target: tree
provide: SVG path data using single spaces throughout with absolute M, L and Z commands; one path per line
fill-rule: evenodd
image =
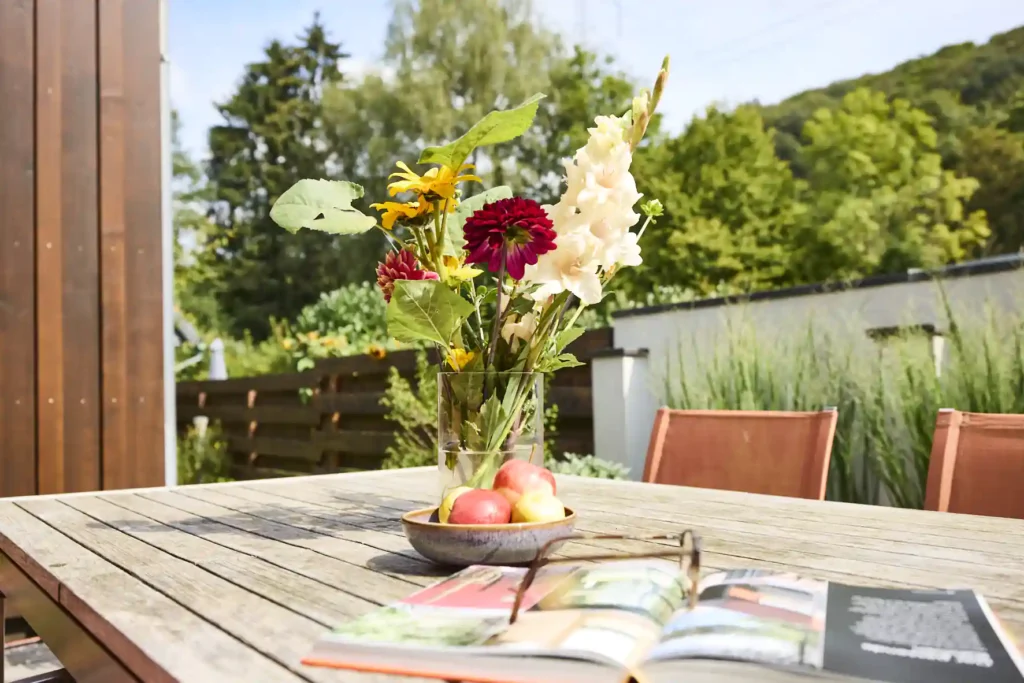
M 346 177 L 365 185 L 369 196 L 380 197 L 397 160 L 413 164 L 424 146 L 457 138 L 490 111 L 514 106 L 537 92 L 548 92 L 550 64 L 559 47 L 555 35 L 535 25 L 530 0 L 397 0 L 388 28 L 385 56 L 377 71 L 358 82 L 330 86 L 325 96 L 326 128 Z M 513 146 L 508 144 L 475 151 L 471 160 L 485 176 L 490 174 L 495 183 L 522 186 L 518 175 L 509 172 Z
M 917 267 L 934 267 L 964 258 L 985 240 L 989 232 L 983 212 L 966 212 L 965 207 L 979 185 L 975 179 L 959 177 L 944 169 L 936 149 L 937 135 L 927 114 L 899 97 L 888 102 L 884 94 L 862 88 L 847 94 L 838 110 L 820 109 L 804 127 L 804 163 L 808 170 L 811 207 L 801 234 L 799 259 L 804 280 L 844 279 Z
M 731 112 L 709 107 L 704 117 L 695 117 L 682 135 L 639 154 L 635 162 L 638 185 L 645 196 L 661 199 L 666 212 L 642 239 L 644 265 L 628 273 L 629 289 L 635 293 L 649 291 L 658 285 L 670 284 L 704 293 L 727 290 L 755 290 L 793 283 L 790 255 L 794 232 L 804 208 L 797 199 L 800 189 L 787 164 L 776 156 L 772 131 L 766 131 L 757 107 L 743 106 Z
M 223 322 L 215 297 L 216 281 L 196 256 L 203 251 L 212 233 L 212 226 L 205 213 L 210 196 L 201 168 L 182 147 L 180 137 L 181 122 L 176 111 L 172 111 L 172 204 L 174 276 L 174 297 L 176 309 L 201 329 L 208 332 L 221 330 Z
M 348 282 L 366 280 L 372 275 L 373 259 L 365 257 L 366 250 L 379 248 L 373 240 L 341 240 L 312 230 L 289 236 L 270 220 L 269 211 L 277 197 L 300 178 L 333 178 L 336 170 L 323 133 L 321 92 L 342 80 L 338 62 L 346 57 L 339 44 L 330 41 L 318 15 L 296 44 L 288 45 L 276 40 L 265 47 L 264 60 L 248 65 L 236 92 L 218 107 L 225 123 L 210 130 L 209 140 L 211 155 L 208 167 L 218 238 L 202 256 L 219 281 L 218 302 L 229 319 L 229 331 L 237 337 L 249 329 L 257 340 L 268 336 L 271 317 L 290 319 L 322 293 Z
M 985 211 L 992 234 L 983 248 L 985 254 L 998 254 L 1015 252 L 1024 248 L 1024 136 L 1001 128 L 987 126 L 969 129 L 963 136 L 963 152 L 960 166 L 963 173 L 978 180 L 980 186 L 968 205 L 968 210 Z

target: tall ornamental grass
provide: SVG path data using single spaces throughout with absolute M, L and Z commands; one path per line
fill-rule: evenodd
M 668 407 L 684 409 L 774 410 L 810 411 L 832 406 L 839 410 L 827 489 L 829 500 L 922 508 L 936 414 L 941 407 L 988 413 L 1024 413 L 1024 317 L 989 307 L 978 312 L 953 311 L 943 295 L 945 347 L 940 355 L 938 375 L 930 337 L 909 331 L 882 341 L 869 340 L 861 324 L 837 331 L 811 321 L 801 328 L 779 332 L 776 325 L 770 336 L 741 315 L 735 316 L 709 353 L 695 354 L 691 340 L 682 340 L 662 375 L 662 401 Z

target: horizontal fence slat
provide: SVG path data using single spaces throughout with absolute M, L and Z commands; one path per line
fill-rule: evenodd
M 306 441 L 268 437 L 254 437 L 250 438 L 235 436 L 228 436 L 227 440 L 230 451 L 271 455 L 311 462 L 318 462 L 323 450 L 313 441 Z
M 318 410 L 324 413 L 338 413 L 346 415 L 371 416 L 385 416 L 389 410 L 380 403 L 385 393 L 382 391 L 375 392 L 329 393 L 320 394 L 314 397 L 312 403 Z
M 579 387 L 566 387 L 552 386 L 545 397 L 545 404 L 556 404 L 559 418 L 566 417 L 578 418 L 583 417 L 591 417 L 592 411 L 591 386 Z
M 278 424 L 308 426 L 312 427 L 320 425 L 320 411 L 313 406 L 290 406 L 284 405 L 256 406 L 250 409 L 244 406 L 211 406 L 203 407 L 186 405 L 179 406 L 177 416 L 179 421 L 190 421 L 195 417 L 203 416 L 224 422 L 238 423 L 256 422 L 262 424 Z
M 335 432 L 313 432 L 313 442 L 324 451 L 335 451 L 347 453 L 371 455 L 372 454 L 383 454 L 394 442 L 394 432 L 340 430 Z
M 185 396 L 197 396 L 202 393 L 209 394 L 244 394 L 251 390 L 273 392 L 279 392 L 316 387 L 320 375 L 314 371 L 307 372 L 278 374 L 226 379 L 227 380 L 209 380 L 178 382 L 176 389 L 178 400 Z

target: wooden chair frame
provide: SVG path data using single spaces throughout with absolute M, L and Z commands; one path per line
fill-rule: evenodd
M 804 419 L 811 417 L 820 417 L 826 420 L 824 428 L 820 430 L 811 452 L 804 465 L 804 482 L 811 482 L 809 488 L 803 491 L 801 497 L 812 499 L 824 500 L 832 449 L 838 416 L 837 409 L 832 407 L 812 412 L 782 411 L 681 410 L 670 409 L 664 406 L 658 411 L 653 428 L 643 475 L 643 482 L 655 482 L 663 457 L 667 432 L 672 419 L 689 416 L 704 418 L 720 418 L 740 421 L 751 418 L 763 419 L 767 417 L 782 421 L 795 418 Z
M 961 451 L 961 442 L 962 428 L 968 425 L 973 428 L 997 430 L 998 429 L 1024 429 L 1024 415 L 973 413 L 944 408 L 938 412 L 931 451 L 925 496 L 925 510 L 949 512 L 953 491 L 954 477 L 958 456 Z

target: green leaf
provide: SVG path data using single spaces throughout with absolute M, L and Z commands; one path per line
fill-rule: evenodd
M 270 211 L 270 216 L 279 226 L 292 233 L 296 233 L 301 228 L 313 229 L 333 234 L 357 234 L 366 232 L 376 225 L 376 218 L 367 216 L 351 206 L 352 201 L 363 196 L 363 188 L 357 184 L 345 181 L 304 179 L 299 181 L 279 197 Z
M 555 337 L 555 353 L 559 354 L 570 344 L 581 336 L 585 330 L 581 327 L 572 327 L 564 330 Z
M 462 201 L 453 213 L 449 216 L 446 228 L 446 238 L 443 247 L 443 254 L 457 256 L 462 252 L 465 244 L 464 233 L 464 225 L 467 219 L 475 212 L 487 204 L 498 200 L 512 197 L 513 193 L 511 188 L 507 186 L 498 186 L 484 191 Z
M 577 367 L 584 365 L 571 353 L 563 353 L 556 356 L 546 358 L 540 361 L 536 367 L 536 371 L 545 373 L 554 372 L 560 369 L 566 368 Z
M 490 112 L 461 137 L 445 146 L 425 148 L 420 157 L 418 163 L 428 163 L 439 164 L 455 169 L 459 168 L 473 151 L 478 147 L 506 142 L 520 136 L 530 128 L 538 109 L 539 103 L 545 96 L 539 92 L 514 109 Z
M 396 340 L 404 342 L 429 341 L 447 347 L 454 333 L 474 310 L 473 305 L 443 284 L 435 280 L 412 281 L 408 280 L 398 280 L 387 308 L 388 331 Z

